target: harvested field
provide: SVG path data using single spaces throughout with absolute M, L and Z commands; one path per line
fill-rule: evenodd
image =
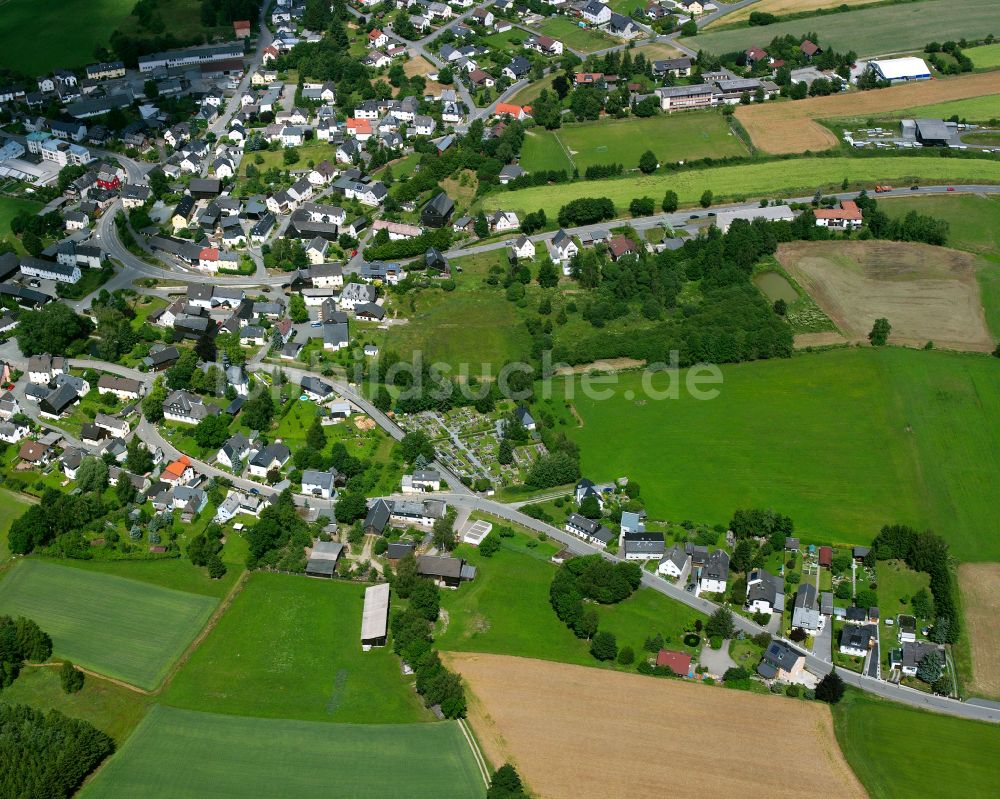
M 812 333 L 803 333 L 795 335 L 793 343 L 796 349 L 804 349 L 808 347 L 816 347 L 837 345 L 847 343 L 847 341 L 842 334 L 836 331 L 823 331 Z
M 966 563 L 959 566 L 958 573 L 971 649 L 973 672 L 972 690 L 988 696 L 1000 696 L 1000 633 L 996 621 L 1000 608 L 1000 563 L 986 563 L 976 564 Z
M 462 674 L 470 689 L 469 717 L 487 757 L 495 763 L 512 761 L 535 794 L 546 798 L 603 799 L 609 796 L 638 798 L 663 796 L 667 784 L 672 795 L 736 796 L 747 792 L 776 798 L 808 796 L 861 797 L 865 794 L 843 757 L 835 739 L 831 714 L 825 705 L 570 665 L 502 656 L 477 654 L 448 654 L 448 663 Z M 761 756 L 759 732 L 762 728 L 782 731 L 769 739 L 767 756 Z M 808 763 L 810 767 L 794 769 L 794 780 L 775 763 Z M 643 697 L 622 713 L 622 700 L 626 696 Z M 718 724 L 707 724 L 705 719 L 719 719 Z
M 755 3 L 736 9 L 732 12 L 721 17 L 706 26 L 706 30 L 713 29 L 732 24 L 746 22 L 752 12 L 768 13 L 780 16 L 845 6 L 863 6 L 873 4 L 879 0 L 759 0 Z
M 997 79 L 995 73 L 974 73 L 953 78 L 919 82 L 877 90 L 819 97 L 800 101 L 741 106 L 737 108 L 736 115 L 758 148 L 769 153 L 795 153 L 828 149 L 837 145 L 836 135 L 815 120 L 843 117 L 864 117 L 921 106 L 988 95 L 996 93 Z
M 875 319 L 888 318 L 892 326 L 891 342 L 920 346 L 929 341 L 946 348 L 987 352 L 993 350 L 993 342 L 987 327 L 976 276 L 978 261 L 974 255 L 945 248 L 926 245 L 879 241 L 800 242 L 781 245 L 776 258 L 811 296 L 849 340 L 864 341 Z
M 408 77 L 412 77 L 416 75 L 425 75 L 435 71 L 435 67 L 426 59 L 420 56 L 408 60 L 403 64 L 404 74 Z
M 646 44 L 640 43 L 635 50 L 635 54 L 642 53 L 647 60 L 655 60 L 681 57 L 685 54 L 678 49 L 667 44 L 657 42 Z

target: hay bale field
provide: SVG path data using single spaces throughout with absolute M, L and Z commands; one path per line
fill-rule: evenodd
M 792 102 L 739 106 L 735 113 L 757 147 L 768 153 L 798 153 L 828 149 L 839 144 L 836 135 L 815 120 L 850 116 L 860 118 L 927 105 L 990 95 L 996 92 L 997 78 L 995 73 L 972 73 L 953 78 L 918 82 L 884 89 L 833 95 Z
M 746 794 L 774 797 L 830 796 L 842 799 L 866 795 L 844 759 L 835 738 L 831 714 L 825 705 L 571 665 L 485 654 L 449 654 L 446 659 L 466 680 L 471 695 L 469 718 L 488 758 L 497 763 L 512 761 L 535 794 L 550 799 L 604 799 L 609 796 L 659 799 L 667 788 L 670 795 L 735 796 Z M 761 740 L 761 730 L 781 731 Z
M 958 575 L 970 640 L 973 670 L 972 690 L 990 696 L 1000 696 L 1000 633 L 996 621 L 1000 608 L 1000 563 L 986 563 L 976 564 L 966 563 L 959 566 Z
M 849 340 L 864 341 L 876 318 L 888 318 L 892 326 L 891 340 L 895 343 L 921 346 L 929 340 L 944 348 L 985 352 L 992 351 L 994 345 L 985 320 L 976 273 L 979 263 L 975 256 L 951 249 L 920 244 L 880 241 L 790 242 L 780 246 L 776 258 L 812 297 Z

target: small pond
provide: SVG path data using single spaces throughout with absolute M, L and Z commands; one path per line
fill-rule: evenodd
M 772 271 L 765 271 L 754 276 L 753 281 L 766 297 L 773 302 L 782 299 L 788 304 L 795 302 L 799 296 L 796 290 L 792 285 L 782 274 Z

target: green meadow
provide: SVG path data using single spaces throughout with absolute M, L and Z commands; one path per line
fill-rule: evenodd
M 84 799 L 130 799 L 143 796 L 161 799 L 185 799 L 189 797 L 295 797 L 299 799 L 342 797 L 373 799 L 390 796 L 404 796 L 419 799 L 462 799 L 483 794 L 485 787 L 471 750 L 457 722 L 411 725 L 356 725 L 218 715 L 158 706 L 154 707 L 129 739 L 79 795 Z
M 956 115 L 960 118 L 972 122 L 985 122 L 1000 118 L 1000 97 L 994 94 L 973 98 L 949 101 L 909 109 L 905 112 L 900 112 L 900 116 L 930 117 L 948 119 Z
M 424 721 L 431 718 L 400 671 L 399 661 L 389 647 L 361 652 L 360 633 L 364 586 L 356 583 L 307 579 L 300 575 L 254 573 L 218 623 L 171 682 L 162 699 L 167 704 L 188 709 L 251 716 L 336 722 L 401 723 Z
M 752 46 L 764 46 L 777 36 L 814 34 L 823 47 L 841 52 L 853 51 L 864 56 L 920 50 L 930 41 L 980 37 L 1000 29 L 1000 6 L 993 0 L 963 0 L 960 13 L 956 13 L 955 4 L 947 0 L 928 0 L 919 3 L 905 4 L 887 4 L 840 13 L 779 22 L 762 28 L 747 27 L 713 30 L 681 42 L 696 51 L 702 50 L 715 54 L 744 50 Z
M 746 147 L 730 130 L 722 115 L 714 112 L 690 112 L 690 113 L 573 124 L 554 131 L 534 130 L 526 139 L 526 150 L 521 160 L 527 171 L 561 168 L 555 151 L 561 152 L 563 160 L 567 151 L 573 164 L 582 174 L 588 166 L 621 163 L 626 170 L 636 170 L 641 154 L 650 149 L 662 163 L 732 156 L 747 155 Z M 553 140 L 551 144 L 538 144 L 534 140 Z
M 842 701 L 832 707 L 836 735 L 846 759 L 870 795 L 882 799 L 908 799 L 919 796 L 925 799 L 951 799 L 959 791 L 967 797 L 993 797 L 1000 794 L 1000 771 L 996 767 L 995 753 L 1000 745 L 1000 725 L 973 721 L 917 710 L 849 689 Z
M 31 618 L 52 637 L 55 657 L 66 657 L 92 670 L 152 690 L 161 682 L 174 662 L 204 626 L 216 605 L 214 598 L 175 590 L 107 574 L 101 574 L 36 560 L 21 560 L 0 580 L 0 613 Z
M 917 180 L 927 184 L 949 182 L 1000 183 L 1000 161 L 905 157 L 861 158 L 837 157 L 812 159 L 802 158 L 673 172 L 666 172 L 597 181 L 584 181 L 495 193 L 484 198 L 484 208 L 531 212 L 541 208 L 554 220 L 560 208 L 571 200 L 583 197 L 608 197 L 622 213 L 635 197 L 651 196 L 659 202 L 667 189 L 675 190 L 682 205 L 696 205 L 705 190 L 712 190 L 716 203 L 725 199 L 787 196 L 796 192 L 810 195 L 818 189 L 839 187 L 845 178 L 856 188 L 884 180 L 900 181 Z
M 1000 43 L 993 43 L 995 44 L 983 45 L 967 49 L 963 51 L 972 61 L 974 65 L 977 69 L 987 69 L 1000 67 Z
M 4 563 L 11 557 L 8 545 L 8 534 L 13 521 L 30 507 L 30 503 L 23 497 L 6 490 L 0 489 L 0 564 Z
M 865 348 L 803 354 L 790 359 L 723 366 L 722 379 L 717 398 L 700 402 L 681 387 L 680 399 L 646 399 L 638 373 L 620 374 L 609 399 L 587 399 L 578 389 L 572 403 L 584 422 L 580 428 L 562 400 L 563 385 L 557 381 L 548 407 L 563 418 L 565 432 L 581 446 L 582 472 L 593 480 L 610 480 L 626 475 L 637 482 L 651 516 L 725 524 L 738 507 L 771 507 L 791 516 L 804 540 L 867 543 L 883 524 L 897 522 L 932 528 L 947 538 L 957 559 L 989 562 L 1000 558 L 991 488 L 1000 475 L 1000 362 L 989 357 L 895 349 L 873 350 Z
M 542 542 L 519 532 L 513 538 L 502 538 L 502 548 L 491 558 L 483 558 L 473 546 L 461 545 L 456 553 L 477 567 L 477 578 L 454 592 L 444 592 L 441 605 L 448 613 L 447 625 L 439 621 L 436 644 L 443 651 L 467 651 L 509 655 L 593 666 L 614 667 L 596 660 L 589 654 L 589 642 L 577 638 L 556 616 L 549 602 L 549 588 L 557 567 L 549 559 L 560 547 L 550 541 Z M 684 650 L 683 632 L 700 614 L 648 588 L 641 588 L 627 600 L 615 606 L 597 606 L 600 618 L 599 628 L 615 633 L 619 647 L 631 646 L 640 657 L 645 638 L 660 633 L 671 647 Z

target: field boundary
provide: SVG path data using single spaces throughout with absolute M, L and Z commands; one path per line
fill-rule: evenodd
M 490 771 L 477 739 L 464 717 L 458 720 L 458 725 L 470 747 L 485 784 L 488 788 L 490 781 Z

